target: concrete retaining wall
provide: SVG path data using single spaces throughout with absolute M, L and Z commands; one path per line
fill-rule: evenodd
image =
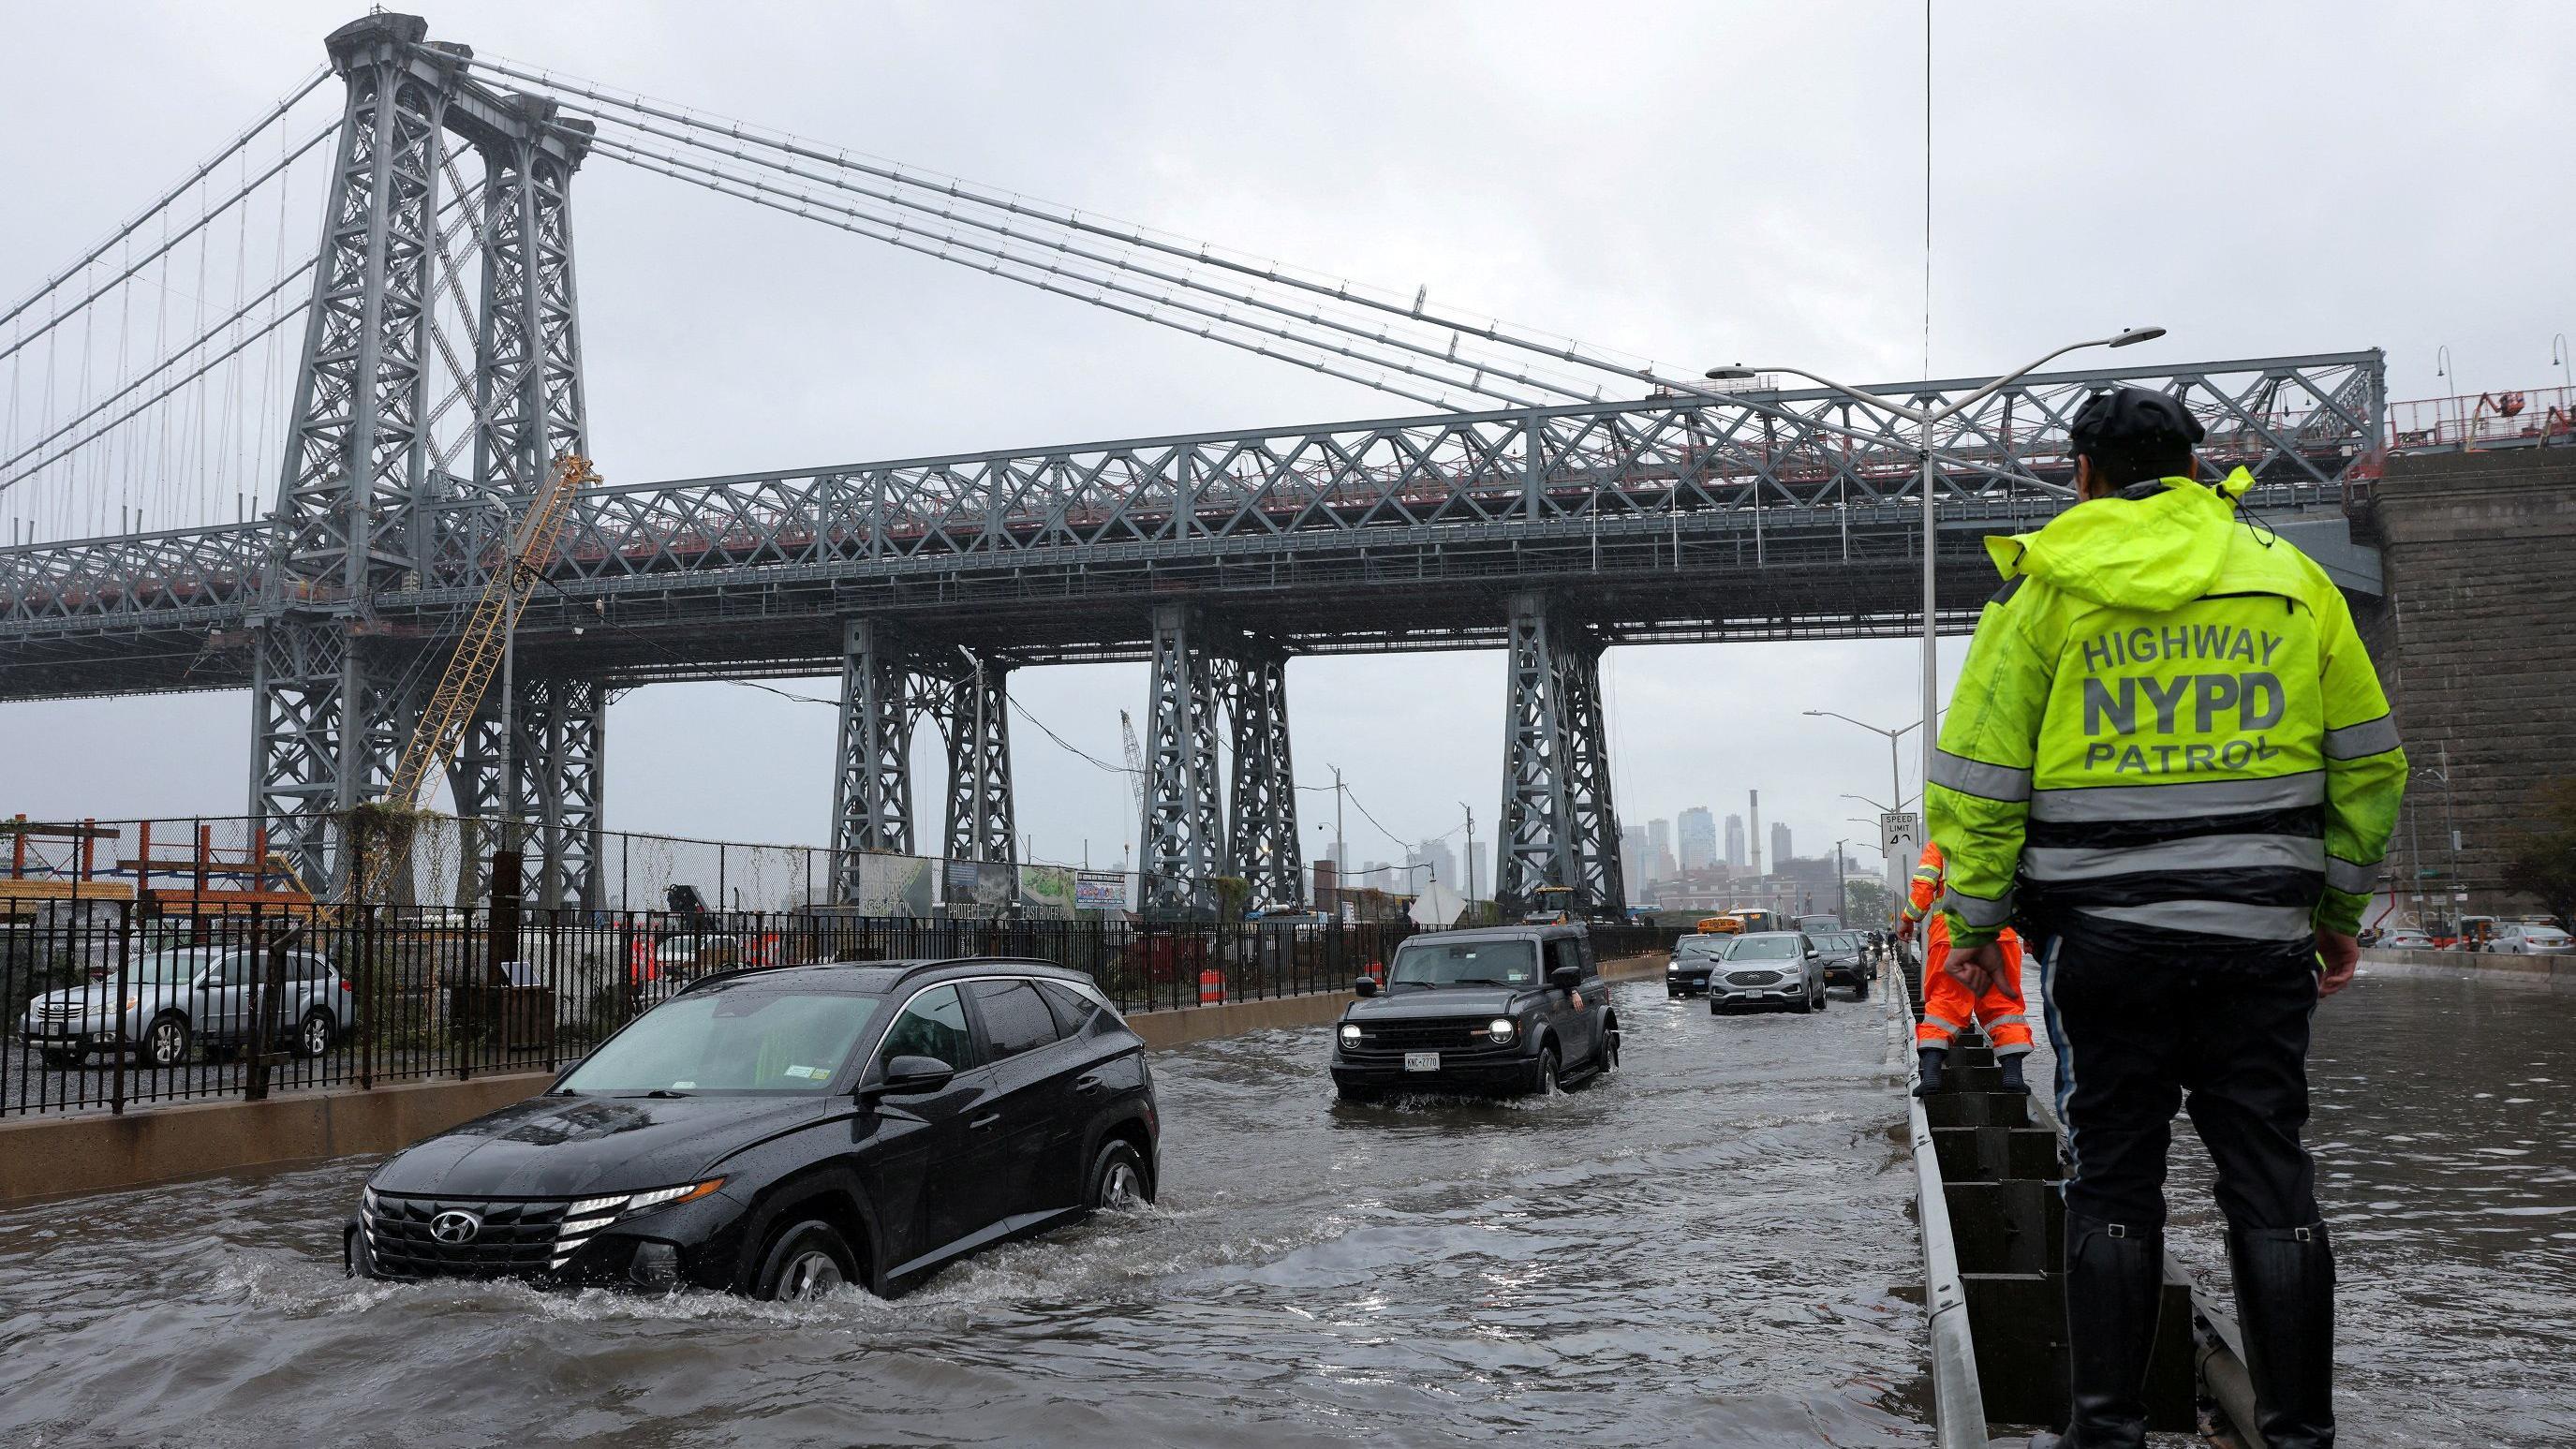
M 2409 972 L 2489 976 L 2553 982 L 2576 987 L 2576 955 L 2549 955 L 2531 956 L 2445 951 L 2365 949 L 2362 953 L 2363 966 Z
M 553 1079 L 550 1072 L 407 1083 L 366 1090 L 292 1093 L 256 1103 L 231 1100 L 135 1108 L 122 1115 L 41 1116 L 0 1122 L 0 1203 L 139 1187 L 213 1173 L 394 1150 L 537 1093 Z M 1347 991 L 1140 1013 L 1127 1019 L 1148 1045 L 1158 1049 L 1259 1030 L 1321 1025 L 1333 1021 L 1351 999 Z M 1665 958 L 1659 954 L 1603 963 L 1602 975 L 1615 981 L 1658 975 Z

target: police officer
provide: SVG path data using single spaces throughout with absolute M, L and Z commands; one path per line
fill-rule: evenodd
M 1985 608 L 1942 730 L 1926 801 L 1931 836 L 1946 850 L 1950 970 L 1978 990 L 2001 964 L 1994 937 L 2012 919 L 2040 946 L 2046 1019 L 2057 1053 L 2056 1103 L 2072 1138 L 2064 1251 L 2072 1402 L 2068 1441 L 2087 1449 L 2143 1443 L 2142 1385 L 2159 1296 L 2164 1175 L 2171 1120 L 2183 1098 L 2215 1164 L 2260 1431 L 2275 1449 L 2329 1447 L 2333 1265 L 2300 1133 L 2308 1114 L 2305 1062 L 2313 1006 L 2353 978 L 2357 927 L 2389 836 L 2407 770 L 2397 731 L 2344 599 L 2316 563 L 2236 508 L 2252 479 L 2241 467 L 2216 485 L 2195 481 L 2200 425 L 2173 398 L 2128 387 L 2089 399 L 2071 427 L 2081 501 L 2035 533 L 1986 540 L 2006 582 Z

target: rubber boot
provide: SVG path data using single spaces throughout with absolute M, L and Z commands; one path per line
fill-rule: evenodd
M 2025 1080 L 2024 1069 L 2025 1054 L 2017 1053 L 1999 1058 L 2001 1073 L 2000 1087 L 2003 1091 L 2026 1095 L 2030 1090 Z
M 1912 1095 L 1926 1097 L 1941 1091 L 1946 1061 L 1946 1050 L 1939 1048 L 1918 1048 L 1919 1080 Z
M 2161 1302 L 2162 1232 L 2112 1224 L 2069 1211 L 2065 1218 L 2065 1306 L 2070 1372 L 2070 1422 L 2064 1440 L 2069 1449 L 2142 1449 L 2145 1439 L 2143 1388 Z
M 2336 1437 L 2332 1403 L 2334 1265 L 2324 1224 L 2287 1229 L 2229 1229 L 2228 1242 L 2248 1371 L 2255 1397 L 2259 1430 L 2272 1449 L 2331 1449 Z

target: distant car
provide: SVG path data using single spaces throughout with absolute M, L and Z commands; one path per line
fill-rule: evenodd
M 1798 916 L 1795 927 L 1813 937 L 1841 931 L 1843 926 L 1839 916 L 1828 914 Z
M 2483 948 L 2487 952 L 2522 955 L 2567 954 L 2576 950 L 2569 933 L 2554 926 L 2519 922 L 2508 922 L 2496 926 Z
M 1598 970 L 1588 932 L 1576 925 L 1525 926 L 1418 934 L 1398 947 L 1383 988 L 1370 976 L 1355 982 L 1359 997 L 1338 1021 L 1329 1071 L 1343 1101 L 1368 1101 L 1390 1090 L 1550 1094 L 1563 1082 L 1580 1083 L 1615 1072 L 1619 1055 L 1620 1023 Z
M 1743 1006 L 1783 1006 L 1800 1013 L 1823 1010 L 1827 1003 L 1822 957 L 1813 941 L 1800 931 L 1748 933 L 1734 938 L 1709 983 L 1710 1012 L 1715 1015 Z
M 122 972 L 124 997 L 117 999 L 120 976 L 115 966 L 91 968 L 91 984 L 48 993 L 29 1002 L 20 1022 L 21 1035 L 50 1067 L 76 1067 L 91 1051 L 114 1051 L 120 1036 L 147 1067 L 168 1068 L 182 1064 L 193 1045 L 212 1057 L 247 1045 L 256 1031 L 253 1004 L 270 965 L 263 951 L 220 947 L 186 947 L 152 952 L 128 961 Z M 355 1026 L 354 993 L 325 957 L 292 950 L 285 956 L 285 992 L 273 1017 L 292 1052 L 309 1057 L 320 1057 Z
M 1705 994 L 1708 989 L 1710 971 L 1734 935 L 1713 933 L 1682 936 L 1677 942 L 1668 963 L 1666 980 L 1669 999 Z
M 369 1279 L 514 1278 L 545 1284 L 626 1284 L 660 1292 L 687 1284 L 783 1301 L 816 1298 L 846 1283 L 890 1297 L 962 1255 L 1096 1211 L 1138 1206 L 1154 1199 L 1159 1121 L 1144 1045 L 1086 976 L 1042 962 L 971 958 L 748 970 L 706 977 L 637 1019 L 538 1095 L 413 1145 L 376 1168 L 343 1232 L 344 1268 Z
M 2382 933 L 2373 944 L 2375 949 L 2428 951 L 2436 948 L 2433 939 L 2428 933 L 2416 928 L 2395 928 Z
M 1820 955 L 1825 983 L 1829 987 L 1841 987 L 1852 991 L 1856 1000 L 1866 996 L 1877 975 L 1866 932 L 1836 930 L 1810 936 Z

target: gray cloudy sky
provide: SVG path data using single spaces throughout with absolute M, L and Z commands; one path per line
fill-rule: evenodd
M 1875 380 L 1921 376 L 1923 23 L 1916 5 L 1685 3 L 1645 7 L 1552 4 L 664 5 L 446 3 L 427 8 L 432 36 L 1175 231 L 1262 252 L 1689 367 L 1774 360 Z M 2576 326 L 2566 165 L 2576 6 L 1938 3 L 1934 24 L 1933 376 L 1997 369 L 2075 336 L 2146 322 L 2173 330 L 2140 359 L 2167 362 L 2382 346 L 2395 398 L 2552 383 L 2550 335 Z M 1156 433 L 1416 413 L 1412 405 L 594 159 L 576 188 L 594 452 L 615 482 Z M 0 88 L 0 292 L 16 298 L 184 171 L 320 59 L 320 39 L 357 4 L 13 4 L 0 7 L 10 81 Z M 1851 827 L 1839 791 L 1884 792 L 1884 747 L 1805 708 L 1903 723 L 1917 674 L 1909 644 L 1623 648 L 1608 664 L 1618 804 L 1633 824 L 1704 801 L 1727 813 L 1755 786 L 1807 854 Z M 1500 787 L 1499 655 L 1300 660 L 1289 672 L 1300 776 L 1321 783 L 1336 762 L 1373 815 L 1407 839 L 1452 829 L 1466 800 L 1487 842 Z M 821 841 L 829 812 L 832 712 L 742 688 L 662 685 L 623 697 L 610 716 L 610 823 L 740 839 Z M 52 815 L 238 812 L 245 797 L 248 702 L 233 695 L 0 707 L 0 808 Z M 1125 785 L 1022 728 L 1016 738 L 1021 820 L 1041 858 L 1113 860 L 1134 825 Z M 1095 755 L 1118 757 L 1117 708 L 1141 709 L 1141 666 L 1026 671 L 1015 683 L 1025 707 Z M 1394 846 L 1352 814 L 1352 856 L 1398 858 Z M 1305 797 L 1309 853 L 1331 812 Z M 2456 380 L 2433 377 L 2436 345 L 2451 346 Z

